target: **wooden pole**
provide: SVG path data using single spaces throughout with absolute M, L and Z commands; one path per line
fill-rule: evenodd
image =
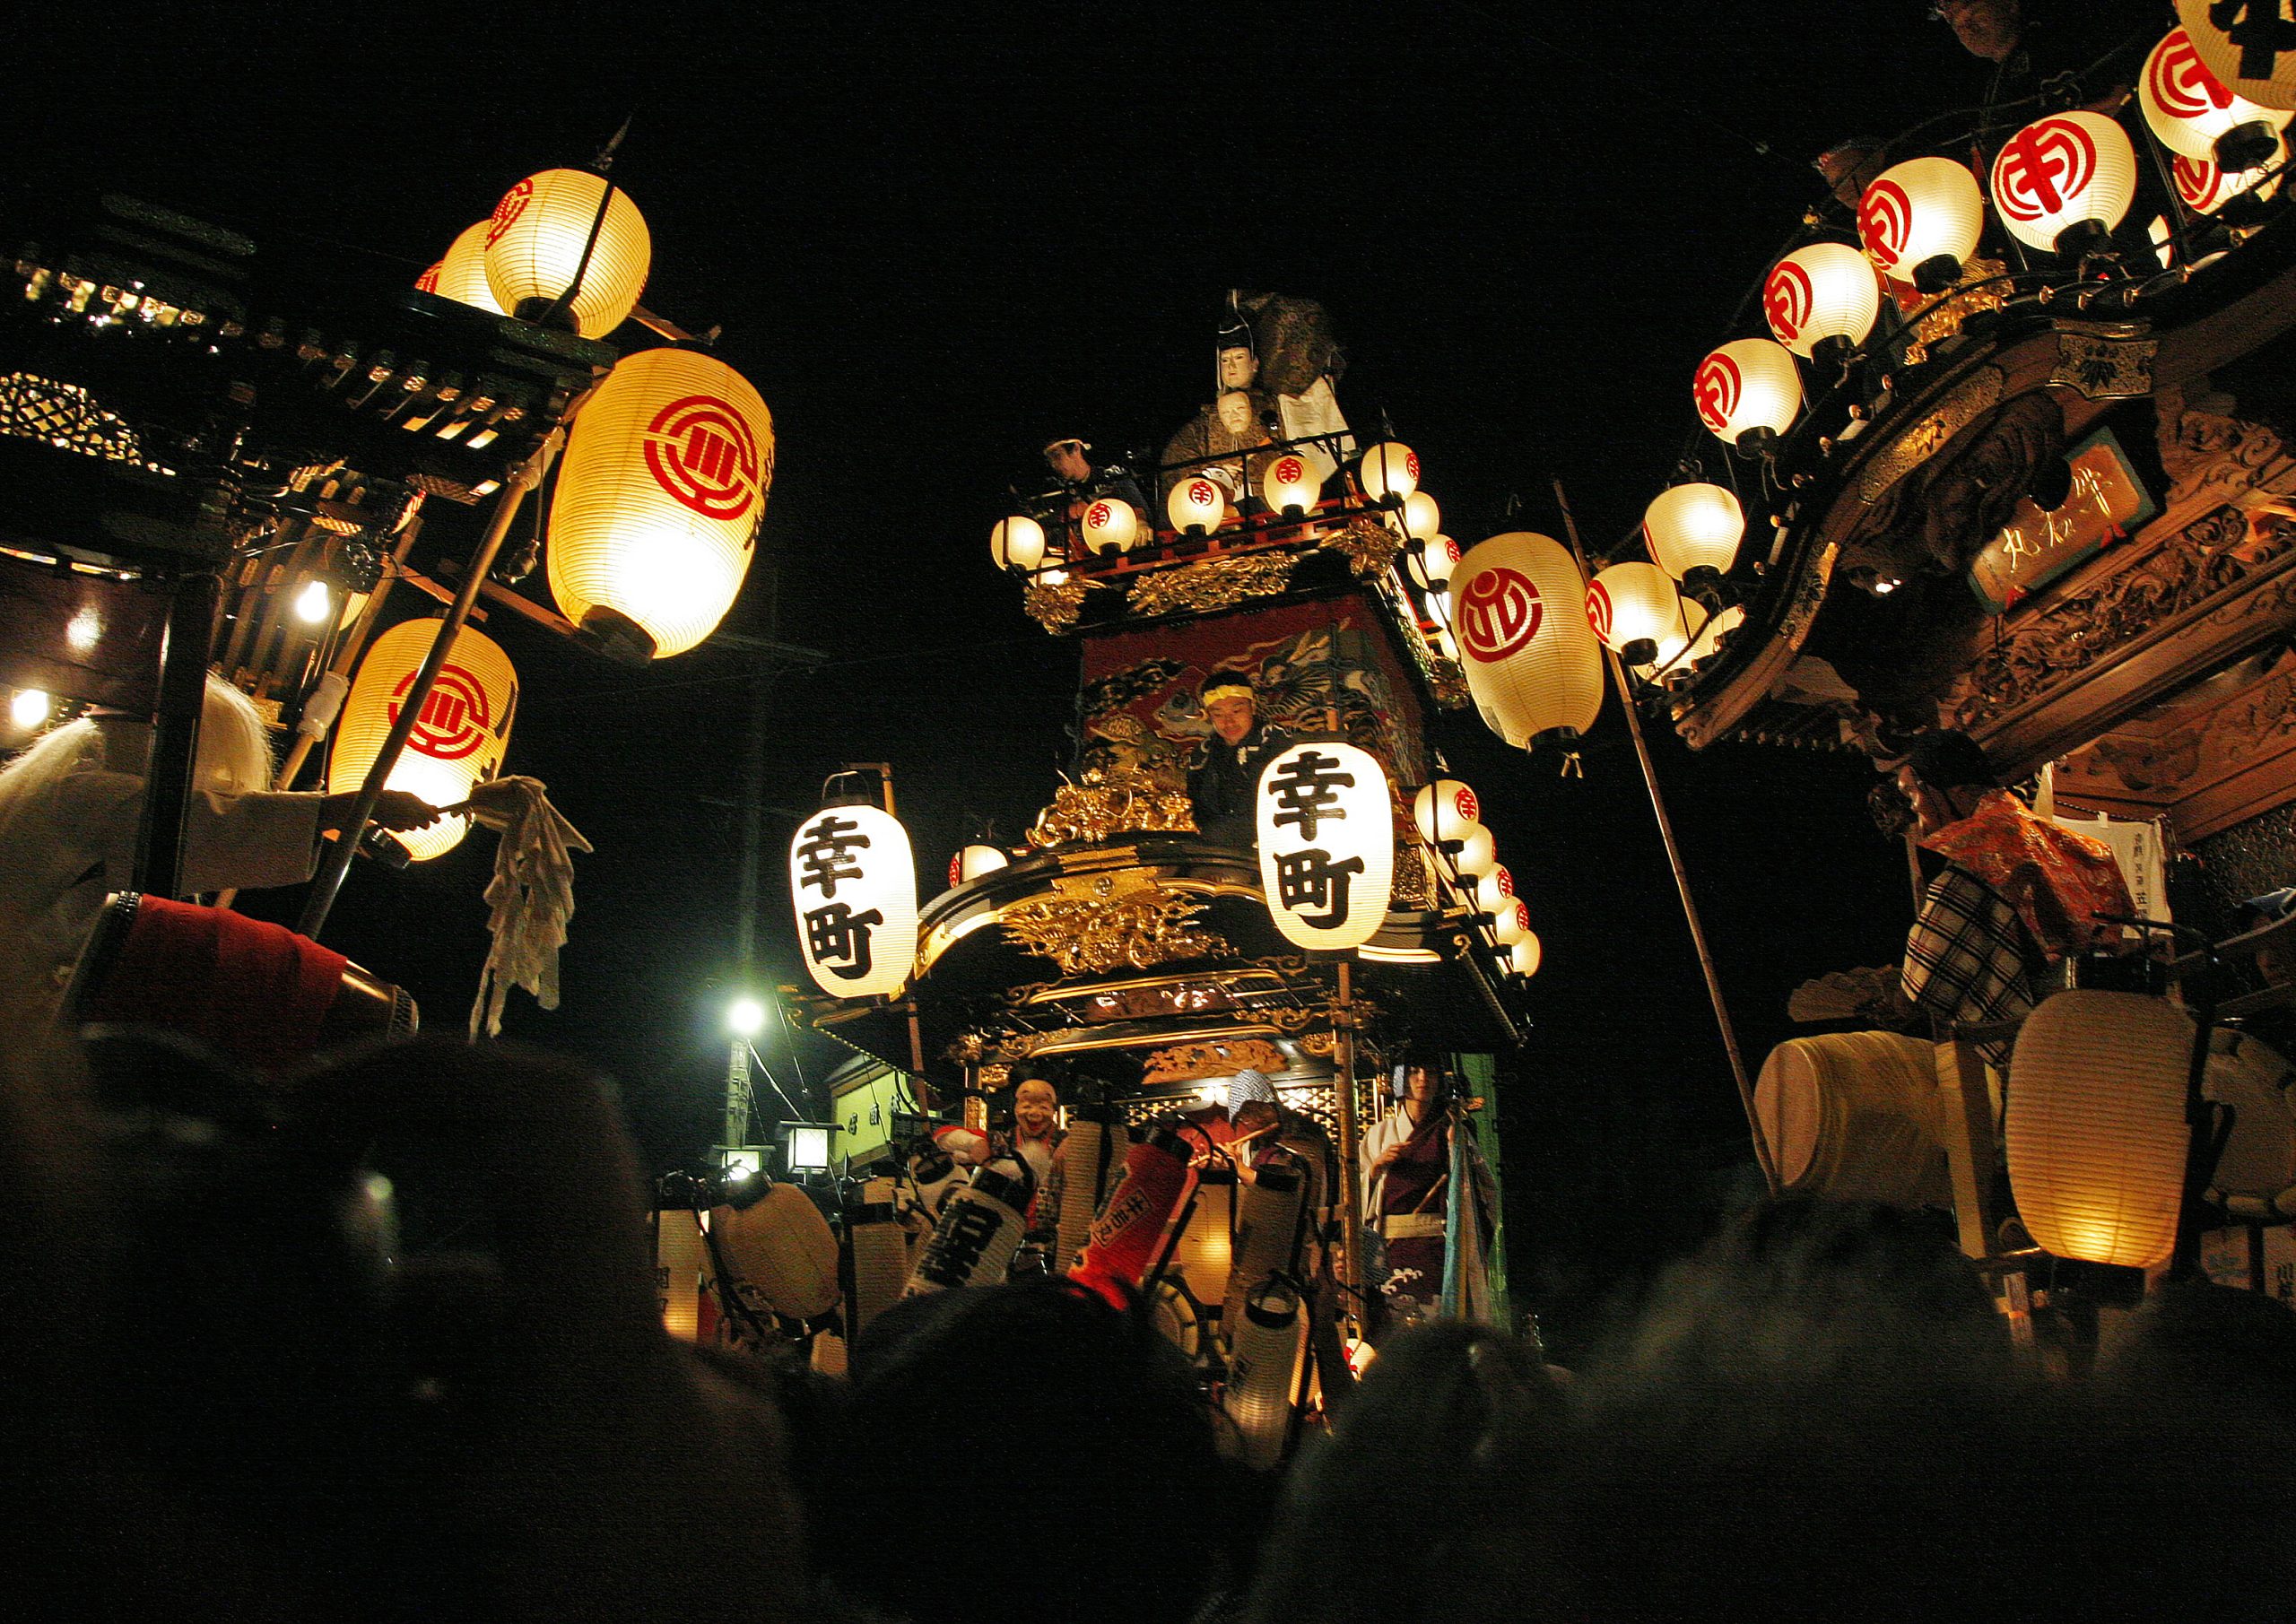
M 1335 1113 L 1340 1131 L 1338 1151 L 1341 1215 L 1339 1274 L 1344 1297 L 1352 1299 L 1352 1310 L 1361 1314 L 1364 1305 L 1361 1272 L 1361 1203 L 1358 1183 L 1360 1127 L 1355 1094 L 1355 1053 L 1351 952 L 1338 962 L 1338 995 L 1335 1016 Z
M 1753 1090 L 1719 984 L 1718 973 L 1688 881 L 1687 874 L 1639 721 L 1639 711 L 1620 656 L 1605 645 L 1605 656 L 1642 772 L 1747 1124 L 1756 1158 L 1770 1194 L 1779 1194 L 1780 1183 L 1757 1108 Z M 1553 486 L 1574 555 L 1583 573 L 1587 566 L 1577 526 L 1559 477 Z

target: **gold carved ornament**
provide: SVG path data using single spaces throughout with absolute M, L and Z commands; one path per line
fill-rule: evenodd
M 1264 1039 L 1251 1038 L 1220 1041 L 1202 1041 L 1181 1044 L 1152 1052 L 1146 1063 L 1144 1084 L 1152 1086 L 1231 1076 L 1246 1067 L 1273 1076 L 1286 1069 L 1285 1058 L 1273 1044 Z
M 1860 500 L 1872 505 L 1890 488 L 2000 400 L 2004 379 L 2000 369 L 1988 366 L 1954 388 L 1931 413 L 1896 437 L 1866 465 L 1857 492 Z
M 1367 516 L 1359 515 L 1323 544 L 1347 556 L 1353 576 L 1368 580 L 1386 573 L 1403 547 L 1401 540 L 1387 525 Z
M 1079 783 L 1061 785 L 1052 805 L 1043 810 L 1026 836 L 1030 845 L 1039 849 L 1083 843 L 1097 843 L 1123 833 L 1196 833 L 1190 798 L 1185 791 L 1166 787 L 1147 772 L 1139 770 L 1088 769 Z
M 2006 267 L 2000 259 L 1971 259 L 1955 287 L 1932 302 L 1910 324 L 1911 339 L 1903 354 L 1907 365 L 1920 365 L 1928 359 L 1928 347 L 1960 334 L 1967 319 L 1979 313 L 2005 308 L 2011 290 L 2003 277 Z
M 1001 916 L 1001 926 L 1022 949 L 1054 961 L 1065 976 L 1102 974 L 1124 968 L 1147 969 L 1161 964 L 1232 952 L 1231 946 L 1218 934 L 1191 928 L 1191 923 L 1206 905 L 1205 899 L 1187 895 L 1125 873 L 1054 881 L 1055 896 L 1016 906 Z
M 1079 619 L 1087 589 L 1087 582 L 1073 578 L 1057 582 L 1033 581 L 1025 590 L 1022 610 L 1050 633 L 1057 634 L 1071 629 Z
M 1203 612 L 1228 607 L 1251 597 L 1273 595 L 1285 590 L 1296 560 L 1290 553 L 1265 553 L 1202 560 L 1142 578 L 1131 589 L 1126 604 L 1135 615 L 1157 615 L 1182 612 Z

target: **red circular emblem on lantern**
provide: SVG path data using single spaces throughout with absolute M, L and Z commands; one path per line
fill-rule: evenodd
M 490 248 L 497 244 L 522 214 L 532 196 L 533 186 L 530 178 L 521 180 L 499 202 L 491 217 L 485 247 Z
M 2090 187 L 2100 163 L 2095 141 L 2087 129 L 2067 118 L 2051 117 L 2027 126 L 2012 138 L 1996 160 L 1993 172 L 1995 202 L 2004 213 L 2021 221 L 2036 221 L 2063 212 Z
M 1739 404 L 1743 379 L 1734 359 L 1719 352 L 1709 355 L 1701 365 L 1694 381 L 1694 395 L 1700 417 L 1709 429 L 1718 433 L 1723 432 Z
M 485 743 L 491 725 L 491 706 L 483 682 L 465 669 L 451 664 L 443 666 L 407 741 L 407 748 L 438 760 L 461 760 L 476 752 Z M 395 701 L 407 692 L 416 673 L 410 671 L 393 690 Z M 396 701 L 388 707 L 389 719 L 395 724 L 401 708 Z
M 2173 178 L 2179 195 L 2187 205 L 2203 213 L 2209 213 L 2220 200 L 2217 195 L 2222 179 L 2222 173 L 2214 163 L 2204 159 L 2196 160 L 2177 154 L 2172 162 Z
M 961 882 L 962 851 L 952 855 L 950 861 L 948 872 L 948 885 L 952 890 Z
M 2213 74 L 2200 57 L 2187 31 L 2179 26 L 2164 38 L 2145 65 L 2147 86 L 2160 108 L 2180 119 L 2191 119 L 2230 108 L 2233 93 Z
M 1544 605 L 1536 587 L 1527 577 L 1502 567 L 1488 569 L 1470 583 L 1456 606 L 1457 622 L 1461 642 L 1470 655 L 1486 664 L 1501 660 L 1521 649 L 1535 637 L 1543 621 Z
M 1409 478 L 1415 486 L 1421 476 L 1421 465 L 1419 457 L 1415 452 L 1409 452 L 1405 459 L 1405 468 Z
M 417 290 L 429 293 L 435 293 L 439 279 L 443 268 L 443 261 L 434 264 L 421 275 L 414 285 Z
M 1455 792 L 1454 800 L 1455 810 L 1465 821 L 1473 821 L 1479 820 L 1479 800 L 1472 789 L 1463 786 Z
M 1095 502 L 1085 515 L 1084 523 L 1087 527 L 1097 529 L 1104 527 L 1109 525 L 1112 517 L 1112 510 L 1109 503 L 1103 500 Z
M 1196 479 L 1189 483 L 1187 499 L 1190 503 L 1200 508 L 1210 508 L 1219 504 L 1220 495 L 1214 485 L 1209 480 Z
M 704 517 L 718 521 L 738 520 L 750 511 L 757 499 L 759 461 L 754 438 L 745 420 L 726 401 L 706 395 L 692 395 L 670 403 L 657 414 L 645 432 L 645 457 L 648 469 L 665 491 L 683 505 Z
M 1519 928 L 1528 931 L 1531 925 L 1526 905 L 1518 901 L 1512 911 Z
M 1587 612 L 1590 625 L 1599 638 L 1607 644 L 1610 638 L 1613 612 L 1613 604 L 1606 588 L 1598 580 L 1589 583 L 1587 598 Z
M 1455 539 L 1446 536 L 1441 538 L 1444 543 L 1445 553 L 1451 564 L 1456 565 L 1460 561 L 1463 556 L 1460 547 Z
M 1503 897 L 1513 897 L 1516 893 L 1510 873 L 1503 867 L 1493 870 L 1494 879 L 1499 894 Z
M 1902 258 L 1909 236 L 1912 211 L 1911 202 L 1902 187 L 1893 180 L 1883 179 L 1869 187 L 1860 202 L 1857 223 L 1862 244 L 1886 265 L 1895 265 Z
M 1806 269 L 1800 263 L 1787 259 L 1775 267 L 1764 289 L 1764 310 L 1775 336 L 1790 345 L 1809 319 L 1814 298 L 1813 290 Z
M 1306 470 L 1304 462 L 1299 457 L 1288 456 L 1278 460 L 1274 466 L 1273 474 L 1277 482 L 1284 484 L 1296 484 L 1303 480 Z

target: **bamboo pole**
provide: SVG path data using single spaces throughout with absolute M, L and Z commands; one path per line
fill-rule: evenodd
M 1755 1155 L 1770 1194 L 1779 1194 L 1781 1185 L 1758 1113 L 1753 1090 L 1722 993 L 1716 967 L 1690 886 L 1685 867 L 1640 724 L 1639 713 L 1621 656 L 1605 645 L 1605 656 L 1636 751 L 1747 1124 Z M 1554 490 L 1574 556 L 1583 573 L 1587 565 L 1577 526 L 1560 478 L 1554 481 Z

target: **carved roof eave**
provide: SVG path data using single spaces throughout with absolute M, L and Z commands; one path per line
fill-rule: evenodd
M 2149 345 L 2147 386 L 2133 393 L 2152 395 L 2221 367 L 2296 327 L 2296 265 L 2286 266 L 2206 313 L 2170 328 L 2062 317 L 2039 333 L 2026 331 L 1959 358 L 1870 431 L 1834 451 L 1773 537 L 1768 571 L 1748 606 L 1747 621 L 1720 656 L 1669 708 L 1677 730 L 1693 748 L 1705 748 L 1746 724 L 1793 666 L 1830 595 L 1835 566 L 1871 510 L 1873 497 L 1956 438 L 1991 407 L 2031 393 L 2052 392 L 2063 409 L 2067 439 L 2077 439 L 2128 389 L 2088 395 L 2066 377 L 2083 346 Z

